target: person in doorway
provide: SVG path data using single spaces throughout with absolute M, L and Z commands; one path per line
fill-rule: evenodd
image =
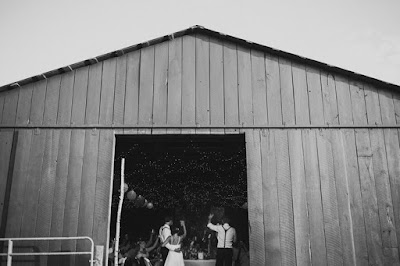
M 170 249 L 171 249 L 177 252 L 180 252 L 180 248 L 176 248 L 170 245 L 171 237 L 171 227 L 173 224 L 173 220 L 171 216 L 166 216 L 164 220 L 165 224 L 159 228 L 159 236 L 161 245 L 161 249 L 160 251 L 162 259 L 162 265 L 164 265 Z
M 217 232 L 217 247 L 216 266 L 232 266 L 233 248 L 233 244 L 237 241 L 236 230 L 229 224 L 230 220 L 226 216 L 222 218 L 222 224 L 215 225 L 211 223 L 212 217 L 213 219 L 214 214 L 210 214 L 208 218 L 208 222 L 207 227 L 213 231 Z
M 183 235 L 179 227 L 174 228 L 172 234 L 171 240 L 170 242 L 171 246 L 170 246 L 168 255 L 165 262 L 165 266 L 184 266 L 184 262 L 183 253 L 181 252 L 176 252 L 175 249 L 179 249 L 181 248 L 181 244 L 187 233 L 186 228 L 184 220 L 180 221 L 180 226 L 181 224 L 183 231 Z
M 137 253 L 136 258 L 139 262 L 139 265 L 142 266 L 151 266 L 151 264 L 149 258 L 149 253 L 153 250 L 155 249 L 158 244 L 158 238 L 151 247 L 146 247 L 147 245 L 148 244 L 144 241 L 140 241 L 139 244 L 139 250 Z

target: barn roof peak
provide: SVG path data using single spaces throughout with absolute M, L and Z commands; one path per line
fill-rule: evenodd
M 0 92 L 52 77 L 56 75 L 72 71 L 79 68 L 90 65 L 115 57 L 121 56 L 127 53 L 146 47 L 187 35 L 197 34 L 201 34 L 231 42 L 247 47 L 251 49 L 259 50 L 304 64 L 314 66 L 329 72 L 339 74 L 358 80 L 367 82 L 385 88 L 400 90 L 400 86 L 360 74 L 324 63 L 303 57 L 287 52 L 276 49 L 236 37 L 208 29 L 200 25 L 194 25 L 192 27 L 167 35 L 121 49 L 92 58 L 85 60 L 66 66 L 41 74 L 8 84 L 0 87 Z

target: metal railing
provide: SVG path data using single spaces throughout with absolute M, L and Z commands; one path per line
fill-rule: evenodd
M 7 256 L 7 266 L 12 266 L 12 260 L 14 256 L 42 256 L 65 255 L 90 255 L 89 266 L 93 266 L 94 260 L 94 241 L 89 237 L 84 236 L 82 237 L 44 237 L 22 238 L 0 238 L 0 241 L 8 242 L 7 253 L 0 253 L 0 256 Z M 76 252 L 72 251 L 50 252 L 24 252 L 18 253 L 20 252 L 14 253 L 13 250 L 14 242 L 19 241 L 54 241 L 57 240 L 88 240 L 91 246 L 90 251 Z

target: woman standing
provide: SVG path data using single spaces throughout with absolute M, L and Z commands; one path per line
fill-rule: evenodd
M 164 265 L 167 266 L 184 266 L 184 263 L 183 254 L 181 251 L 177 252 L 173 249 L 180 249 L 182 241 L 186 236 L 186 232 L 187 234 L 185 223 L 184 221 L 180 221 L 180 225 L 181 225 L 183 230 L 183 234 L 181 236 L 180 231 L 181 230 L 177 227 L 173 229 L 171 240 L 171 247 Z

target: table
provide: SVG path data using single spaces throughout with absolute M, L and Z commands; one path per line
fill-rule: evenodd
M 212 259 L 208 260 L 184 260 L 185 266 L 215 266 L 216 261 L 215 259 Z

